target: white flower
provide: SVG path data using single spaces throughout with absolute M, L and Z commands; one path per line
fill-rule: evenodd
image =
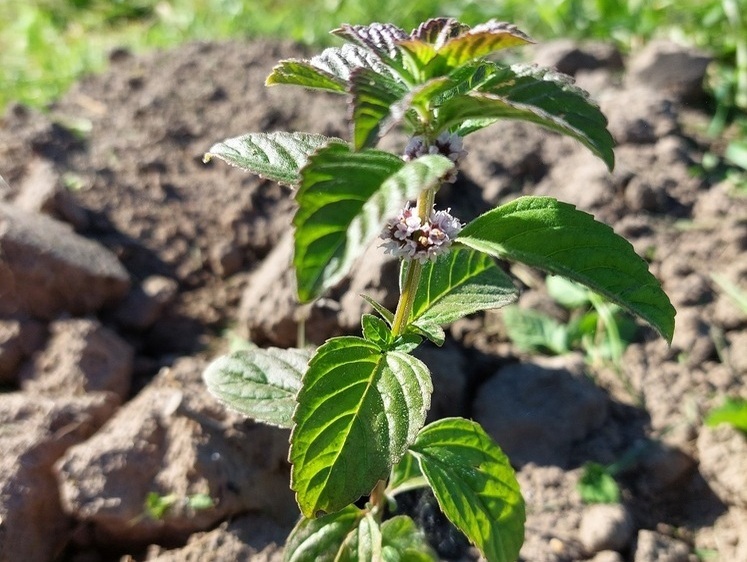
M 462 226 L 458 219 L 452 216 L 449 209 L 445 211 L 438 211 L 432 210 L 427 221 L 421 221 L 416 209 L 411 209 L 408 203 L 399 215 L 389 220 L 382 231 L 380 237 L 385 241 L 382 245 L 387 253 L 401 258 L 415 259 L 422 263 L 429 261 L 435 261 L 439 256 L 447 252 L 453 240 L 461 230 Z

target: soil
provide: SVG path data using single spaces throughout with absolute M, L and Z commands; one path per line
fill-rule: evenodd
M 476 417 L 471 405 L 503 369 L 529 362 L 536 369 L 581 369 L 603 391 L 604 409 L 599 422 L 539 459 L 520 449 L 516 461 L 528 506 L 529 519 L 523 560 L 590 560 L 596 553 L 578 533 L 587 508 L 574 488 L 587 461 L 609 465 L 623 458 L 632 459 L 617 476 L 623 491 L 623 502 L 636 530 L 654 530 L 659 538 L 687 545 L 685 558 L 644 557 L 633 535 L 616 548 L 623 560 L 686 560 L 697 552 L 724 561 L 747 560 L 747 494 L 721 481 L 703 442 L 703 416 L 727 395 L 747 397 L 747 317 L 713 279 L 712 273 L 744 288 L 747 275 L 747 198 L 727 182 L 694 170 L 714 141 L 702 134 L 708 119 L 703 107 L 683 95 L 650 90 L 610 62 L 595 68 L 572 68 L 580 85 L 590 90 L 610 119 L 610 127 L 618 141 L 616 169 L 612 174 L 577 144 L 524 124 L 508 123 L 477 133 L 464 143 L 470 152 L 460 179 L 444 193 L 444 203 L 462 211 L 464 219 L 523 194 L 548 194 L 576 205 L 616 228 L 645 257 L 678 311 L 676 333 L 671 347 L 643 326 L 625 353 L 622 374 L 608 367 L 591 367 L 578 356 L 542 360 L 515 349 L 507 338 L 499 314 L 491 312 L 459 321 L 450 331 L 466 384 L 463 414 Z M 277 59 L 304 56 L 304 50 L 288 43 L 262 42 L 192 43 L 176 50 L 136 57 L 124 51 L 112 53 L 110 71 L 82 80 L 44 115 L 17 105 L 8 109 L 0 130 L 0 170 L 10 186 L 1 199 L 14 201 L 29 176 L 33 161 L 49 161 L 84 213 L 75 226 L 78 234 L 103 244 L 119 258 L 137 287 L 156 276 L 176 281 L 175 297 L 146 328 L 122 321 L 122 309 L 104 308 L 96 316 L 118 334 L 134 349 L 134 378 L 129 399 L 148 385 L 158 370 L 185 356 L 213 357 L 226 349 L 226 332 L 245 328 L 236 313 L 249 279 L 287 231 L 293 204 L 290 191 L 218 162 L 202 163 L 211 143 L 251 131 L 298 130 L 347 137 L 343 98 L 284 87 L 264 88 L 264 79 Z M 540 273 L 514 268 L 521 280 L 521 306 L 534 305 L 564 321 L 568 314 L 548 300 Z M 444 526 L 426 500 L 414 498 L 413 511 L 441 538 Z M 441 539 L 443 557 L 470 556 L 466 541 Z M 75 560 L 82 550 L 72 542 L 62 559 Z M 273 333 L 255 334 L 259 344 L 274 343 Z M 142 556 L 142 550 L 122 548 L 118 552 Z M 565 416 L 582 415 L 571 403 Z M 392 146 L 401 140 L 396 135 L 384 142 Z

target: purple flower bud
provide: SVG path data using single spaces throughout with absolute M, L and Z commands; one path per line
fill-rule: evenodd
M 427 145 L 423 136 L 415 136 L 410 139 L 405 149 L 403 157 L 404 161 L 411 161 L 421 156 L 428 154 L 440 154 L 452 160 L 457 168 L 458 168 L 467 151 L 463 149 L 463 142 L 462 137 L 454 133 L 442 132 L 432 145 Z M 452 184 L 456 180 L 457 174 L 457 169 L 454 169 L 443 180 Z
M 449 209 L 445 211 L 438 211 L 432 210 L 427 221 L 421 221 L 416 209 L 412 209 L 408 203 L 400 214 L 387 222 L 380 236 L 385 241 L 382 245 L 387 253 L 404 259 L 415 259 L 422 263 L 436 260 L 438 256 L 447 252 L 453 240 L 461 230 L 462 226 L 459 220 L 452 216 Z

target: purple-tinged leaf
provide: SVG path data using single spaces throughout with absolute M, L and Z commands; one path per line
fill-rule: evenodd
M 461 23 L 454 18 L 439 17 L 430 19 L 420 24 L 418 28 L 411 33 L 410 38 L 432 44 L 437 49 L 441 48 L 448 40 L 458 36 L 471 28 L 467 25 Z
M 386 23 L 373 23 L 369 25 L 356 25 L 344 24 L 339 28 L 332 31 L 333 34 L 351 41 L 371 51 L 376 54 L 384 60 L 397 60 L 399 56 L 398 43 L 408 38 L 407 32 L 392 24 Z

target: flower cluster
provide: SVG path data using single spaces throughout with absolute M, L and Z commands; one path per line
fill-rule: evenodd
M 454 133 L 442 132 L 432 145 L 427 145 L 423 136 L 415 136 L 410 139 L 405 149 L 403 157 L 405 161 L 410 161 L 427 154 L 440 154 L 447 157 L 452 160 L 457 168 L 464 157 L 468 153 L 463 148 L 463 142 L 462 137 Z M 443 180 L 452 184 L 456 180 L 457 174 L 457 169 L 453 169 Z
M 411 208 L 408 203 L 400 214 L 387 222 L 380 236 L 385 241 L 382 245 L 386 253 L 403 258 L 417 260 L 421 263 L 436 260 L 438 256 L 446 252 L 462 227 L 461 222 L 450 214 L 450 209 L 443 211 L 432 210 L 427 221 L 421 221 L 416 208 Z

